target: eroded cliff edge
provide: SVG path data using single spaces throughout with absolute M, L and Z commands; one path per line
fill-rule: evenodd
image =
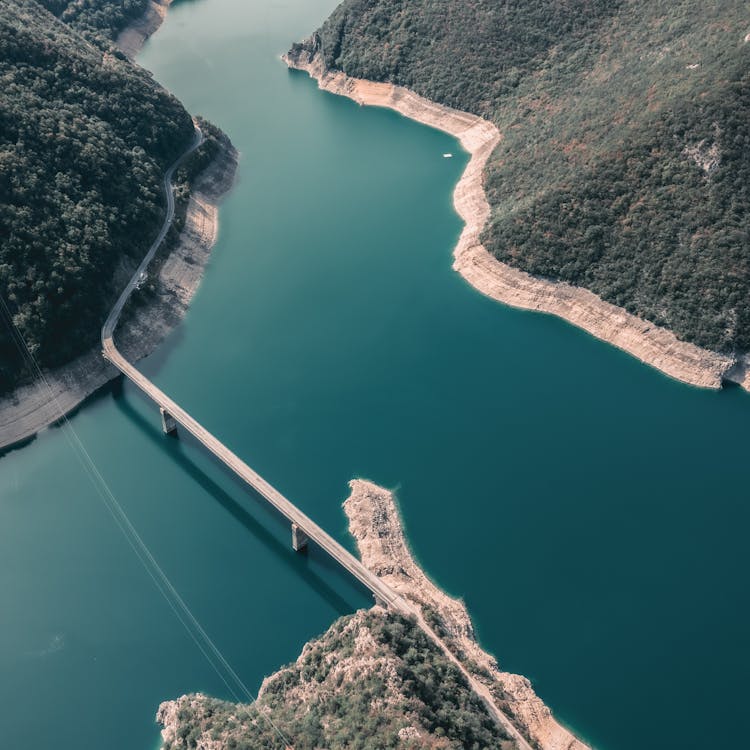
M 283 58 L 290 68 L 307 72 L 323 90 L 348 97 L 361 104 L 388 107 L 410 118 L 453 135 L 472 157 L 454 192 L 454 207 L 466 224 L 454 251 L 454 269 L 483 294 L 503 303 L 519 308 L 554 314 L 619 348 L 671 377 L 694 386 L 717 389 L 728 379 L 750 389 L 747 364 L 742 360 L 714 352 L 680 340 L 669 330 L 642 319 L 580 287 L 533 276 L 499 261 L 481 244 L 480 237 L 491 212 L 484 190 L 484 171 L 488 158 L 503 137 L 494 124 L 477 116 L 435 103 L 405 88 L 388 83 L 379 83 L 351 77 L 340 71 L 328 70 L 318 51 L 315 38 L 311 37 L 291 49 Z
M 289 746 L 298 749 L 319 747 L 344 748 L 353 739 L 371 739 L 372 747 L 441 748 L 486 747 L 552 750 L 588 750 L 586 746 L 559 724 L 536 694 L 526 678 L 501 671 L 495 659 L 479 647 L 468 612 L 463 603 L 446 595 L 429 580 L 409 553 L 393 493 L 370 482 L 353 479 L 344 508 L 363 563 L 407 600 L 441 641 L 437 644 L 418 622 L 376 607 L 337 620 L 327 633 L 307 644 L 297 661 L 264 680 L 255 705 L 227 703 L 202 695 L 189 695 L 161 704 L 156 718 L 163 728 L 164 750 L 193 747 L 203 750 L 223 750 L 230 747 L 273 747 L 281 735 Z M 525 739 L 515 737 L 492 718 L 467 677 L 485 687 L 483 693 Z M 442 650 L 446 649 L 461 662 L 458 668 Z

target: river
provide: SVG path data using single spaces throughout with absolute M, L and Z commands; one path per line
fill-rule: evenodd
M 361 476 L 397 490 L 414 553 L 441 587 L 465 598 L 484 646 L 497 655 L 503 668 L 527 675 L 561 720 L 602 750 L 738 747 L 744 743 L 745 675 L 750 667 L 748 640 L 747 452 L 750 397 L 736 388 L 713 394 L 683 386 L 558 320 L 506 308 L 480 296 L 450 269 L 451 249 L 461 229 L 450 196 L 467 159 L 453 139 L 393 114 L 322 93 L 304 74 L 289 73 L 278 57 L 291 43 L 319 25 L 336 0 L 181 0 L 139 59 L 188 106 L 224 128 L 242 154 L 238 183 L 221 209 L 220 237 L 209 269 L 184 323 L 142 368 L 155 382 L 338 539 L 351 546 L 341 506 L 349 478 Z M 34 750 L 154 750 L 160 738 L 153 718 L 159 702 L 197 689 L 228 698 L 227 689 L 170 609 L 116 527 L 59 428 L 0 458 L 0 731 L 5 747 Z M 294 555 L 286 530 L 195 444 L 162 436 L 156 409 L 128 384 L 118 384 L 88 401 L 72 420 L 73 427 L 162 568 L 233 667 L 252 690 L 339 615 L 368 604 L 367 597 L 318 554 Z

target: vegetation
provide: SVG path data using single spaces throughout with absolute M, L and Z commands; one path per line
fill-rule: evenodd
M 707 4 L 692 0 L 535 0 L 345 0 L 306 45 L 319 50 L 328 66 L 355 76 L 398 83 L 434 100 L 493 119 L 504 136 L 487 166 L 486 181 L 493 214 L 483 239 L 487 248 L 501 260 L 535 274 L 581 285 L 632 312 L 675 331 L 679 337 L 719 351 L 732 352 L 750 350 L 750 45 L 745 39 L 750 29 L 746 4 L 735 0 Z
M 177 703 L 177 725 L 169 728 L 164 750 L 203 747 L 207 738 L 218 742 L 219 746 L 239 750 L 279 747 L 279 737 L 271 723 L 281 730 L 295 750 L 329 749 L 378 750 L 385 748 L 449 748 L 473 750 L 514 746 L 491 719 L 480 699 L 470 689 L 463 676 L 413 622 L 398 616 L 369 610 L 339 619 L 323 637 L 308 644 L 299 660 L 268 679 L 255 706 L 239 705 L 201 696 L 186 696 Z
M 191 118 L 178 101 L 156 84 L 149 75 L 91 36 L 86 39 L 32 0 L 7 0 L 0 5 L 0 225 L 0 293 L 8 303 L 13 320 L 42 366 L 62 364 L 97 343 L 99 328 L 118 290 L 113 282 L 117 270 L 143 256 L 163 216 L 162 180 L 165 169 L 187 146 L 194 133 Z M 87 29 L 100 23 L 111 37 L 123 17 L 110 12 L 116 5 L 131 11 L 139 4 L 94 0 L 75 2 L 44 1 L 63 18 Z M 0 391 L 15 385 L 24 375 L 24 366 L 6 324 L 0 327 Z
M 95 36 L 114 39 L 119 31 L 131 21 L 142 15 L 146 10 L 149 0 L 39 0 L 42 5 L 59 19 L 80 31 L 85 31 Z

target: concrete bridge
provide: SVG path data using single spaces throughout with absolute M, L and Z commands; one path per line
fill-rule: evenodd
M 205 428 L 131 364 L 117 349 L 114 339 L 114 333 L 123 308 L 165 237 L 174 219 L 174 199 L 171 183 L 173 174 L 180 165 L 204 140 L 200 130 L 196 125 L 196 136 L 190 147 L 166 173 L 164 179 L 164 190 L 167 202 L 165 220 L 157 237 L 105 321 L 101 334 L 103 356 L 151 399 L 160 409 L 163 432 L 173 433 L 180 427 L 186 430 L 211 453 L 278 511 L 290 524 L 292 548 L 301 552 L 311 541 L 323 549 L 349 573 L 371 592 L 376 604 L 415 619 L 419 626 L 466 678 L 473 691 L 480 697 L 494 719 L 515 741 L 517 750 L 534 750 L 509 718 L 496 704 L 489 688 L 473 676 L 425 620 L 420 610 L 408 602 L 367 568 L 354 556 Z
M 145 376 L 119 352 L 115 343 L 114 332 L 125 304 L 166 236 L 174 217 L 174 197 L 171 185 L 173 174 L 180 165 L 204 140 L 200 129 L 196 127 L 196 136 L 190 147 L 166 173 L 164 179 L 164 190 L 167 200 L 165 220 L 157 237 L 115 304 L 103 326 L 101 335 L 103 356 L 158 405 L 161 413 L 162 427 L 165 433 L 175 432 L 180 427 L 184 429 L 279 512 L 290 523 L 292 546 L 297 551 L 303 550 L 310 541 L 315 543 L 365 586 L 374 596 L 376 602 L 389 608 L 396 604 L 402 612 L 412 611 L 401 597 L 372 573 L 354 556 L 241 459 Z

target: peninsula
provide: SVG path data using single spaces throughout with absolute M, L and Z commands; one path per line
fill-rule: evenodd
M 195 693 L 161 704 L 156 719 L 162 726 L 163 750 L 276 747 L 280 737 L 296 750 L 356 747 L 462 748 L 477 747 L 505 750 L 589 750 L 554 718 L 524 677 L 500 671 L 495 659 L 478 645 L 468 613 L 463 603 L 446 595 L 429 580 L 410 555 L 393 493 L 370 482 L 353 479 L 344 508 L 364 565 L 413 606 L 439 640 L 434 641 L 414 619 L 378 606 L 338 619 L 324 635 L 307 644 L 297 661 L 264 680 L 255 703 L 239 705 Z M 505 718 L 507 725 L 492 719 L 493 715 Z
M 136 49 L 128 28 L 144 29 L 143 17 L 124 14 L 118 2 L 103 2 L 85 12 L 80 4 L 49 4 L 64 24 L 32 0 L 14 0 L 2 8 L 0 33 L 16 45 L 16 56 L 36 61 L 42 38 L 48 39 L 42 61 L 25 67 L 10 60 L 4 63 L 9 76 L 18 76 L 16 133 L 5 133 L 10 140 L 24 139 L 27 147 L 5 162 L 11 191 L 4 220 L 9 237 L 0 254 L 0 276 L 13 320 L 45 374 L 46 386 L 35 379 L 5 325 L 0 331 L 0 449 L 27 439 L 74 408 L 118 373 L 102 359 L 97 333 L 104 316 L 155 235 L 163 213 L 162 174 L 190 142 L 194 126 L 181 104 L 117 50 L 109 38 L 129 39 L 129 53 Z M 124 349 L 132 361 L 151 353 L 181 319 L 199 283 L 217 234 L 218 202 L 232 185 L 238 156 L 226 135 L 204 122 L 205 142 L 175 175 L 176 215 L 165 245 L 134 303 L 125 312 L 121 335 Z M 56 70 L 73 70 L 85 96 L 64 103 L 67 82 L 61 72 L 54 84 L 39 88 L 47 67 L 59 64 Z M 38 129 L 49 108 L 36 91 L 41 90 L 58 109 L 59 120 L 47 125 L 70 150 L 60 149 Z M 165 4 L 147 3 L 145 13 L 152 31 Z M 90 192 L 90 182 L 106 172 L 108 189 Z M 132 127 L 135 120 L 152 123 L 149 129 Z M 48 300 L 39 294 L 39 284 L 49 289 Z M 121 117 L 122 109 L 129 111 L 133 121 Z

